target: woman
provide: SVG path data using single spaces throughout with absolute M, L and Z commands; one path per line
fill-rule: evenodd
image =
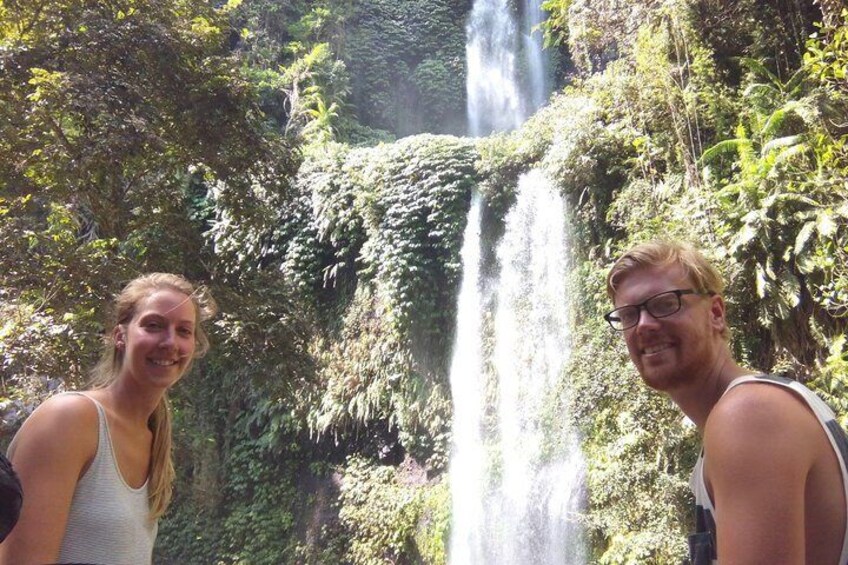
M 139 277 L 127 285 L 116 300 L 115 325 L 107 337 L 103 357 L 94 371 L 91 391 L 61 394 L 47 400 L 26 420 L 10 446 L 9 454 L 23 484 L 24 502 L 19 523 L 0 548 L 0 563 L 11 565 L 63 562 L 105 564 L 150 564 L 158 520 L 169 504 L 174 473 L 171 457 L 171 424 L 166 392 L 188 371 L 194 358 L 204 355 L 209 344 L 200 324 L 215 313 L 215 302 L 203 291 L 178 275 L 155 273 Z

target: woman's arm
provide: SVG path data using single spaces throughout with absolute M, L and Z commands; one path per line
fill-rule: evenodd
M 8 537 L 0 546 L 0 565 L 16 565 L 51 563 L 57 561 L 77 481 L 87 468 L 96 453 L 98 433 L 98 419 L 96 407 L 90 400 L 77 395 L 61 395 L 48 400 L 27 419 L 10 446 L 9 454 L 23 486 L 23 504 L 19 521 Z

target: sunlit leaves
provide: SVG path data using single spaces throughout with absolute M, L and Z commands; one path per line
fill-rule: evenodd
M 818 78 L 830 86 L 845 92 L 845 82 L 848 77 L 848 9 L 844 8 L 841 13 L 842 24 L 832 29 L 825 28 L 819 33 L 813 34 L 807 46 L 807 51 L 804 56 L 805 63 Z
M 544 41 L 545 47 L 549 47 L 553 45 L 560 45 L 566 42 L 568 38 L 568 12 L 573 0 L 543 0 L 541 7 L 547 13 L 548 17 L 542 22 L 542 29 L 544 33 Z
M 324 343 L 319 354 L 327 384 L 314 418 L 318 431 L 335 433 L 387 418 L 407 434 L 409 448 L 441 430 L 422 430 L 431 424 L 420 414 L 444 403 L 445 361 L 453 319 L 454 297 L 459 275 L 459 247 L 474 175 L 475 152 L 468 141 L 422 135 L 388 146 L 352 151 L 337 147 L 305 164 L 299 186 L 310 194 L 312 205 L 304 232 L 313 234 L 310 239 L 295 240 L 289 248 L 285 267 L 293 276 L 337 286 L 336 298 L 348 297 L 353 283 L 356 290 L 341 323 L 340 341 Z M 322 264 L 293 263 L 292 253 L 321 259 Z
M 843 427 L 848 427 L 848 338 L 843 334 L 834 337 L 829 341 L 827 355 L 823 362 L 819 362 L 820 375 L 810 384 L 836 412 L 838 420 Z
M 342 506 L 339 516 L 342 525 L 349 531 L 350 541 L 345 553 L 345 558 L 354 565 L 369 565 L 397 561 L 410 552 L 424 501 L 424 490 L 420 485 L 406 484 L 402 481 L 399 470 L 391 466 L 370 464 L 362 458 L 353 457 L 348 460 L 341 486 L 341 500 Z
M 822 74 L 808 54 L 806 64 L 784 81 L 761 62 L 743 58 L 743 63 L 751 70 L 750 83 L 742 92 L 750 104 L 744 124 L 737 127 L 736 138 L 718 142 L 703 153 L 701 163 L 709 166 L 709 180 L 724 211 L 723 222 L 732 255 L 744 265 L 756 289 L 758 320 L 761 325 L 770 329 L 778 344 L 797 359 L 809 355 L 802 347 L 822 349 L 829 333 L 840 330 L 836 320 L 816 314 L 814 309 L 822 309 L 830 315 L 843 315 L 838 302 L 833 300 L 844 277 L 846 230 L 834 212 L 848 197 L 848 162 L 843 151 L 845 139 L 830 132 L 842 101 L 834 92 L 822 88 Z

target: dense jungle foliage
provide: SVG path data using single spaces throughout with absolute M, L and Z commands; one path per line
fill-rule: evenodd
M 642 387 L 617 336 L 605 327 L 604 273 L 621 249 L 651 236 L 671 236 L 696 242 L 725 272 L 736 355 L 759 370 L 788 371 L 821 393 L 848 424 L 848 76 L 848 12 L 839 0 L 546 0 L 544 32 L 564 87 L 518 131 L 477 139 L 452 136 L 464 132 L 464 24 L 471 0 L 228 0 L 0 0 L 0 366 L 3 446 L 37 403 L 58 390 L 83 386 L 98 353 L 106 307 L 123 282 L 144 271 L 174 271 L 210 285 L 222 311 L 211 329 L 213 350 L 174 391 L 177 482 L 174 503 L 160 524 L 156 563 L 445 563 L 450 524 L 449 457 L 451 408 L 447 374 L 461 267 L 459 253 L 472 188 L 484 194 L 493 218 L 504 217 L 520 173 L 541 167 L 567 199 L 573 233 L 573 353 L 559 385 L 571 389 L 570 424 L 581 430 L 588 467 L 586 523 L 594 563 L 679 563 L 689 522 L 688 474 L 697 453 L 697 434 L 667 401 Z

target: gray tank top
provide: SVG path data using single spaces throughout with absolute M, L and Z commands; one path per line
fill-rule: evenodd
M 82 393 L 68 393 L 86 396 L 97 406 L 99 424 L 97 452 L 85 474 L 77 483 L 63 540 L 60 549 L 59 562 L 86 563 L 102 565 L 150 565 L 152 558 L 152 552 L 158 528 L 157 522 L 149 519 L 148 482 L 138 489 L 128 486 L 120 473 L 114 454 L 104 408 L 95 400 Z

